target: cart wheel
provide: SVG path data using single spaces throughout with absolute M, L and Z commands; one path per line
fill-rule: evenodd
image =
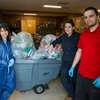
M 20 91 L 21 94 L 24 94 L 26 92 L 24 91 Z
M 44 85 L 36 85 L 34 88 L 34 92 L 38 94 L 39 94 L 43 93 L 45 89 Z

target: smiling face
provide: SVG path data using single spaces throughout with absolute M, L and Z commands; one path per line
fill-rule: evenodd
M 3 37 L 7 37 L 8 35 L 8 31 L 6 29 L 2 28 L 0 30 L 0 35 Z
M 71 23 L 66 23 L 65 26 L 65 31 L 68 35 L 69 37 L 73 32 L 74 28 Z
M 87 25 L 91 28 L 91 27 L 95 27 L 98 23 L 99 17 L 99 15 L 96 15 L 94 11 L 95 10 L 87 10 L 89 11 L 85 11 L 84 14 L 84 20 Z

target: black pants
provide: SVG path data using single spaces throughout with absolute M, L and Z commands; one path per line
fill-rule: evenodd
M 76 99 L 79 100 L 100 100 L 100 88 L 97 88 L 92 84 L 94 80 L 92 79 L 86 78 L 81 75 L 78 73 L 77 76 L 76 91 Z
M 72 97 L 74 100 L 76 98 L 75 91 L 76 84 L 76 80 L 77 70 L 78 66 L 75 67 L 74 74 L 74 76 L 71 80 L 71 78 L 68 73 L 68 72 L 71 67 L 72 63 L 63 62 L 61 71 L 61 75 L 60 79 L 61 77 L 61 82 L 63 86 L 68 93 L 68 96 Z

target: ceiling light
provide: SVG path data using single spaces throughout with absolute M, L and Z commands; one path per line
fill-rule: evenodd
M 97 11 L 100 12 L 100 10 Z
M 62 8 L 62 6 L 57 6 L 49 5 L 45 5 L 42 7 L 54 8 Z
M 28 13 L 24 13 L 24 15 L 38 15 L 36 14 Z

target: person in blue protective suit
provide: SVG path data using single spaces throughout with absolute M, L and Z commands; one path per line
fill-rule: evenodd
M 12 57 L 11 46 L 11 41 L 10 43 L 11 39 L 11 34 L 8 26 L 6 26 L 8 25 L 4 23 L 0 23 L 0 100 L 7 100 L 13 92 L 15 88 L 15 78 L 13 65 L 14 63 L 14 58 Z
M 61 82 L 65 89 L 68 93 L 68 96 L 64 99 L 67 100 L 74 100 L 76 99 L 75 92 L 76 76 L 78 66 L 77 64 L 74 72 L 74 76 L 71 80 L 69 75 L 68 72 L 72 64 L 75 54 L 77 50 L 77 45 L 80 35 L 80 34 L 74 31 L 75 27 L 75 25 L 72 20 L 68 20 L 65 24 L 65 33 L 61 35 L 55 40 L 50 44 L 49 51 L 52 52 L 54 47 L 55 47 L 56 44 L 61 44 L 62 46 L 63 54 L 62 59 L 63 63 L 62 64 L 60 78 Z

